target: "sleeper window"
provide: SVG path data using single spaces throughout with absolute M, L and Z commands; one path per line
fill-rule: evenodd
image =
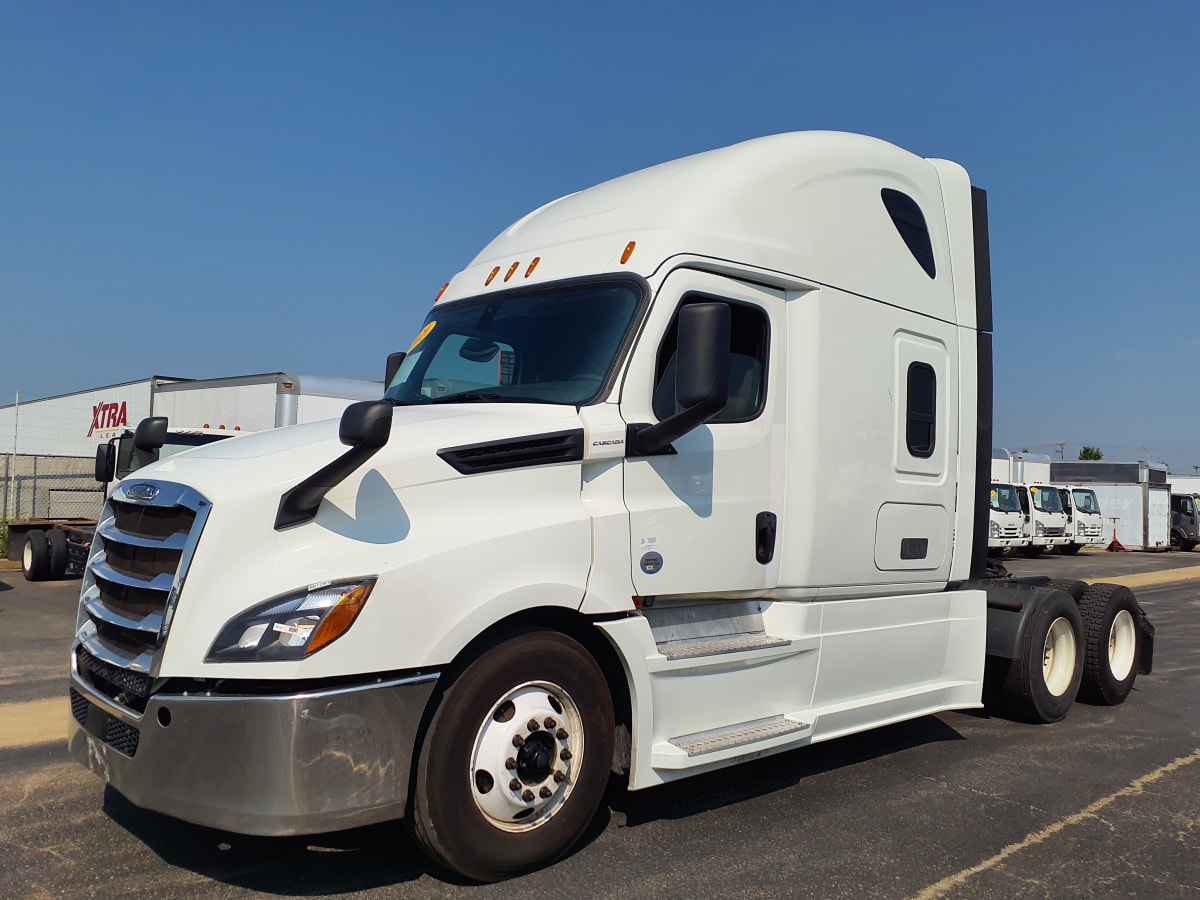
M 936 376 L 932 367 L 924 363 L 914 362 L 909 365 L 907 376 L 907 414 L 906 439 L 908 451 L 915 457 L 928 458 L 932 456 L 935 445 L 936 423 Z

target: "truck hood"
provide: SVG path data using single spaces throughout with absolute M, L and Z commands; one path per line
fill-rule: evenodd
M 574 406 L 519 404 L 461 404 L 451 405 L 398 407 L 394 410 L 389 441 L 339 488 L 356 484 L 367 470 L 378 470 L 393 489 L 462 477 L 436 453 L 441 449 L 498 440 L 511 439 L 581 427 L 579 416 Z M 339 420 L 334 419 L 310 424 L 287 427 L 208 444 L 142 468 L 130 480 L 167 480 L 187 484 L 216 505 L 228 499 L 243 499 L 249 494 L 282 493 L 350 449 L 338 440 Z

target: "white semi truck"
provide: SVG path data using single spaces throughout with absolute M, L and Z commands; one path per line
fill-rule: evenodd
M 962 167 L 855 134 L 799 133 L 768 137 L 656 166 L 552 202 L 510 226 L 445 287 L 380 401 L 351 405 L 340 420 L 221 441 L 148 466 L 113 492 L 83 583 L 72 671 L 70 753 L 137 805 L 214 827 L 268 836 L 326 831 L 402 817 L 431 856 L 472 879 L 497 880 L 547 864 L 569 851 L 593 819 L 613 770 L 634 790 L 933 712 L 980 706 L 986 681 L 1015 716 L 1041 723 L 1063 718 L 1077 695 L 1117 705 L 1151 664 L 1153 630 L 1129 589 L 986 579 L 991 401 L 991 303 L 985 201 Z

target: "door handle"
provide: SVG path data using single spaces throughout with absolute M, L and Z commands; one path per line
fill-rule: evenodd
M 759 563 L 764 565 L 769 563 L 773 560 L 776 539 L 777 523 L 776 515 L 768 511 L 757 513 L 756 520 L 756 558 Z

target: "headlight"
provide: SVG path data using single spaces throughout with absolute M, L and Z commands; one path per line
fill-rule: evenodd
M 989 523 L 989 533 L 991 537 L 997 538 L 1001 536 L 1001 528 L 998 522 L 991 520 Z
M 295 660 L 308 656 L 335 640 L 349 629 L 361 611 L 375 583 L 375 577 L 355 581 L 315 585 L 268 601 L 241 613 L 225 625 L 209 652 L 205 662 Z
M 1044 536 L 1046 530 L 1044 525 L 1041 521 L 1035 522 L 1035 536 Z

